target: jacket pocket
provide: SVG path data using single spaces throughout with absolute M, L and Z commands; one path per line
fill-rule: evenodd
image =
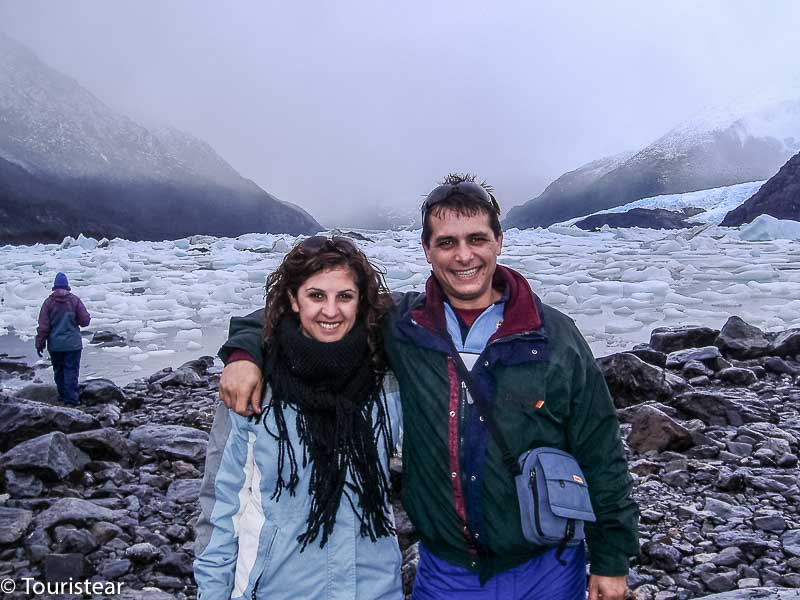
M 258 589 L 266 585 L 268 572 L 273 553 L 273 548 L 279 533 L 279 528 L 265 524 L 260 530 L 257 536 L 252 534 L 246 530 L 240 531 L 239 544 L 239 553 L 237 559 L 234 591 L 232 595 L 232 599 L 255 600 Z

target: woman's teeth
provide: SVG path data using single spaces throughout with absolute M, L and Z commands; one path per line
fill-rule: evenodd
M 318 322 L 319 326 L 324 329 L 329 330 L 337 329 L 340 324 L 341 323 L 330 323 Z

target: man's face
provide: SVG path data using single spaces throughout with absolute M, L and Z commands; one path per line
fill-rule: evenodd
M 470 309 L 485 308 L 493 302 L 492 280 L 496 267 L 496 261 L 501 252 L 503 235 L 496 237 L 489 224 L 489 216 L 482 211 L 471 217 L 461 215 L 451 210 L 446 210 L 438 215 L 430 214 L 428 218 L 432 233 L 429 245 L 422 244 L 426 257 L 431 266 L 434 275 L 438 280 L 453 307 Z

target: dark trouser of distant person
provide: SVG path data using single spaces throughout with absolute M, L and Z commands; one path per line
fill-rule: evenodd
M 54 372 L 54 377 L 60 401 L 68 405 L 79 405 L 79 397 L 78 386 L 81 354 L 82 350 L 74 350 L 65 352 L 49 351 Z

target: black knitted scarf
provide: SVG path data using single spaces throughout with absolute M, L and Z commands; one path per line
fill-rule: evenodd
M 288 405 L 296 409 L 296 428 L 303 447 L 302 465 L 312 464 L 309 492 L 313 497 L 306 532 L 297 537 L 303 549 L 321 533 L 320 547 L 324 546 L 332 531 L 343 495 L 347 499 L 360 522 L 360 534 L 372 540 L 395 533 L 387 511 L 388 481 L 380 462 L 376 438 L 382 437 L 387 455 L 393 445 L 385 397 L 382 393 L 382 377 L 376 376 L 370 365 L 366 328 L 360 320 L 342 340 L 330 343 L 320 342 L 303 334 L 296 316 L 286 314 L 279 324 L 268 350 L 268 377 L 272 392 L 272 406 L 278 431 L 277 435 L 267 430 L 279 442 L 277 483 L 272 497 L 279 500 L 282 489 L 286 487 L 293 496 L 299 479 L 297 455 L 289 438 L 283 408 Z M 291 466 L 288 482 L 282 476 L 287 455 Z

